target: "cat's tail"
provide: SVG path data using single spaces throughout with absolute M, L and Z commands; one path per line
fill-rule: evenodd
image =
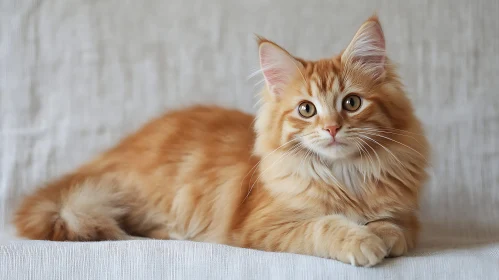
M 105 178 L 101 177 L 95 178 L 76 175 L 69 175 L 38 190 L 23 201 L 14 218 L 14 223 L 20 236 L 31 239 L 40 240 L 67 241 L 88 241 L 129 239 L 127 233 L 120 227 L 120 223 L 130 210 L 130 195 L 127 195 L 117 178 Z

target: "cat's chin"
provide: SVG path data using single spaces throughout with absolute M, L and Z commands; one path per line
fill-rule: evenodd
M 316 153 L 320 155 L 321 158 L 327 161 L 334 161 L 343 160 L 347 159 L 355 153 L 351 150 L 348 145 L 344 143 L 335 142 L 333 143 L 327 143 L 323 145 L 320 147 L 316 147 L 313 149 Z

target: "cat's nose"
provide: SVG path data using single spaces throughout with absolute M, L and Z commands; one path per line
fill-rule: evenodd
M 328 126 L 324 127 L 324 130 L 328 131 L 330 135 L 334 138 L 339 130 L 341 129 L 341 126 L 335 125 L 330 125 L 332 126 Z

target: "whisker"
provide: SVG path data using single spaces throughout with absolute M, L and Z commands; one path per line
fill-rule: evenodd
M 386 131 L 381 129 L 369 128 L 354 128 L 350 130 L 354 132 L 358 131 L 367 132 L 386 133 L 396 135 L 398 135 L 411 138 L 418 143 L 422 147 L 424 147 L 424 145 L 419 142 L 416 138 L 410 135 L 405 134 L 401 133 L 398 133 L 390 131 Z
M 263 79 L 259 81 L 254 84 L 253 87 L 256 87 L 265 82 L 265 79 Z
M 387 148 L 378 142 L 373 139 L 369 137 L 364 135 L 364 136 L 368 138 L 387 150 L 399 163 L 401 165 L 397 167 L 400 169 L 400 168 L 413 169 L 403 163 Z M 392 172 L 391 175 L 402 181 L 404 180 L 404 178 L 401 178 L 398 174 L 397 172 Z M 417 180 L 413 177 L 412 177 L 413 179 L 411 180 Z M 405 179 L 408 179 L 407 176 Z
M 262 97 L 258 99 L 253 106 L 253 108 L 255 108 L 260 107 L 260 106 L 263 102 L 264 98 Z
M 256 76 L 262 72 L 263 72 L 263 69 L 259 68 L 261 69 L 259 69 L 255 71 L 249 75 L 247 76 L 247 80 L 249 80 Z
M 419 152 L 413 148 L 405 144 L 388 137 L 379 134 L 367 132 L 363 132 L 369 135 L 381 137 L 399 144 L 415 152 L 419 155 L 426 161 L 428 161 L 424 155 L 423 155 Z
M 311 152 L 312 151 L 308 150 L 305 155 L 300 162 L 299 166 L 299 170 L 301 170 L 303 165 L 306 161 L 308 157 L 311 153 Z
M 366 144 L 374 153 L 377 158 L 378 162 L 378 176 L 376 176 L 377 179 L 381 174 L 381 161 L 379 157 L 379 156 L 375 150 L 371 145 L 361 138 L 356 138 Z M 373 160 L 373 164 L 374 166 L 374 162 Z
M 288 144 L 294 141 L 297 141 L 301 138 L 299 137 L 304 137 L 310 134 L 305 134 L 305 135 L 295 138 L 283 144 L 272 151 L 263 158 L 259 160 L 257 164 L 254 165 L 246 175 L 242 179 L 240 187 L 242 187 L 244 181 L 251 172 L 264 160 L 275 152 L 283 147 Z M 251 180 L 252 176 L 250 179 Z M 253 173 L 254 175 L 254 172 Z
M 298 139 L 295 138 L 295 139 L 289 141 L 280 146 L 274 150 L 258 162 L 250 171 L 250 173 L 252 169 L 253 171 L 253 172 L 250 178 L 250 182 L 251 181 L 254 175 L 257 170 L 257 166 L 264 160 L 272 154 L 281 148 L 285 145 L 288 144 L 293 141 L 297 141 Z M 294 144 L 291 149 L 294 148 L 296 144 Z M 247 174 L 243 179 L 244 182 L 245 177 L 246 179 Z M 248 174 L 249 176 L 249 173 Z
M 262 67 L 255 71 L 249 75 L 248 74 L 247 80 L 249 80 L 254 77 L 261 73 L 263 73 L 263 71 L 270 69 L 278 64 L 276 63 L 272 64 L 270 64 L 265 67 Z
M 356 145 L 359 145 L 360 149 L 365 153 L 368 160 L 368 163 L 369 161 L 374 168 L 375 166 L 374 161 L 368 150 L 365 148 L 363 144 L 356 140 L 361 140 L 362 142 L 362 139 L 358 139 L 358 137 L 357 137 L 353 139 L 352 139 Z M 365 171 L 364 173 L 364 183 L 365 181 Z M 380 169 L 380 167 L 377 168 Z
M 403 165 L 403 163 L 398 159 L 399 158 L 395 156 L 392 151 L 372 138 L 366 135 L 360 134 L 360 136 L 370 140 L 375 143 L 377 144 L 384 149 L 389 153 L 397 160 L 399 164 Z
M 357 149 L 359 152 L 361 158 L 361 162 L 363 162 L 363 154 L 362 150 L 361 150 L 359 145 L 357 141 L 353 140 L 355 145 L 356 145 Z M 366 175 L 364 171 L 362 169 L 361 173 L 363 174 L 363 180 L 365 184 L 366 181 Z
M 284 158 L 288 156 L 294 152 L 302 148 L 303 144 L 301 142 L 299 143 L 294 145 L 290 150 L 286 152 L 282 155 L 276 160 L 268 167 L 258 175 L 258 176 L 254 182 L 251 186 L 245 198 L 244 198 L 242 202 L 244 202 L 249 196 L 253 188 L 263 174 L 271 168 L 277 163 L 281 161 Z M 254 171 L 252 177 L 250 177 L 250 183 L 251 183 L 254 173 Z
M 426 136 L 423 134 L 417 133 L 406 130 L 399 129 L 387 127 L 380 127 L 382 128 L 377 128 L 375 129 L 380 129 L 384 130 L 397 132 L 402 133 L 410 134 L 420 136 Z M 374 129 L 372 128 L 366 128 L 369 129 Z
M 369 134 L 369 133 L 366 134 L 378 136 L 384 138 L 385 138 L 401 145 L 402 145 L 415 152 L 428 164 L 429 168 L 430 169 L 427 169 L 431 174 L 434 179 L 435 177 L 435 180 L 438 180 L 438 176 L 436 176 L 436 174 L 433 169 L 434 169 L 434 167 L 425 156 L 411 147 L 397 141 L 388 137 L 387 137 L 373 133 Z
M 374 165 L 374 161 L 368 150 L 361 144 L 363 143 L 358 142 L 361 148 L 362 149 L 363 149 L 365 154 L 366 154 L 368 158 L 371 162 L 372 166 L 376 166 Z

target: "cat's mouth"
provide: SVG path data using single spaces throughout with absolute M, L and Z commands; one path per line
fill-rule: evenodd
M 345 146 L 346 144 L 340 142 L 334 141 L 333 141 L 329 143 L 328 142 L 327 147 L 332 147 Z
M 329 147 L 346 146 L 346 143 L 344 143 L 333 138 L 334 139 L 329 140 L 329 141 L 326 146 Z

